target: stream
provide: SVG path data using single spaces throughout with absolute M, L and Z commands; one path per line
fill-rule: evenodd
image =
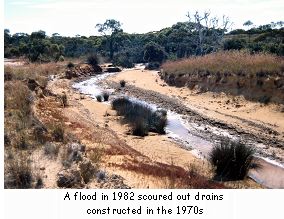
M 227 131 L 216 127 L 206 125 L 206 127 L 201 127 L 193 123 L 189 123 L 183 119 L 182 120 L 182 116 L 169 110 L 167 114 L 168 122 L 166 129 L 167 136 L 180 144 L 185 148 L 189 150 L 196 156 L 201 159 L 206 159 L 216 142 L 211 142 L 213 141 L 207 138 L 206 140 L 203 136 L 200 136 L 200 132 L 197 130 L 203 130 L 205 129 L 212 134 L 217 135 L 221 135 L 229 138 L 233 140 L 238 140 L 238 136 L 234 136 L 230 135 Z M 255 170 L 250 170 L 248 175 L 257 182 L 262 185 L 268 188 L 284 188 L 284 166 L 271 159 L 255 156 L 254 159 L 261 165 L 261 169 Z M 88 95 L 92 98 L 96 100 L 96 96 L 102 94 L 102 91 L 107 91 L 111 93 L 113 98 L 114 94 L 114 89 L 104 89 L 99 86 L 98 82 L 118 73 L 106 73 L 99 75 L 95 76 L 87 80 L 73 84 L 73 88 L 79 91 L 80 93 Z M 150 106 L 154 109 L 158 108 L 155 104 L 151 104 L 131 97 L 129 97 L 135 101 L 141 102 Z M 110 104 L 109 102 L 106 104 Z

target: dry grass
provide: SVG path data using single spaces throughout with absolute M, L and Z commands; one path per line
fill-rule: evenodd
M 8 110 L 12 110 L 18 113 L 20 117 L 26 117 L 30 114 L 31 110 L 32 96 L 30 91 L 26 85 L 23 82 L 19 81 L 14 81 L 5 84 L 5 106 Z
M 101 147 L 95 147 L 97 148 L 92 148 L 94 149 L 90 151 L 87 155 L 90 160 L 94 166 L 98 169 L 100 167 L 102 160 L 102 158 L 104 154 L 104 149 Z
M 21 80 L 27 78 L 34 78 L 37 76 L 44 76 L 55 75 L 59 73 L 65 66 L 61 65 L 57 64 L 59 63 L 49 62 L 51 63 L 41 63 L 43 64 L 35 63 L 31 63 L 26 65 L 18 66 L 5 66 L 5 72 L 9 72 L 13 74 L 13 79 L 16 80 L 16 79 Z
M 40 188 L 43 182 L 39 174 L 39 168 L 32 166 L 38 162 L 31 157 L 31 156 L 37 147 L 34 146 L 42 146 L 48 138 L 47 134 L 48 132 L 44 126 L 39 126 L 40 122 L 36 118 L 33 111 L 33 104 L 37 97 L 29 88 L 27 81 L 29 79 L 34 79 L 42 88 L 46 87 L 49 75 L 56 74 L 61 67 L 56 65 L 55 63 L 49 63 L 47 64 L 31 64 L 20 66 L 5 66 L 5 91 L 4 95 L 5 115 L 5 132 L 6 136 L 5 153 L 5 188 Z M 50 148 L 50 153 L 58 153 Z M 46 108 L 42 110 L 45 112 Z
M 112 168 L 113 167 L 124 169 L 130 171 L 136 172 L 141 174 L 153 176 L 159 178 L 163 180 L 165 184 L 165 188 L 180 188 L 211 189 L 217 189 L 226 188 L 223 184 L 212 181 L 208 178 L 199 174 L 196 172 L 190 171 L 178 166 L 172 164 L 170 165 L 158 162 L 154 163 L 136 162 L 137 163 L 129 162 L 125 162 L 122 164 L 111 164 Z
M 166 62 L 162 67 L 164 73 L 177 75 L 192 74 L 207 73 L 211 74 L 220 73 L 222 74 L 227 73 L 247 75 L 266 74 L 266 75 L 275 74 L 283 74 L 284 66 L 284 58 L 268 54 L 256 54 L 252 55 L 245 51 L 226 51 L 224 52 L 219 52 L 210 54 L 203 56 L 194 57 L 178 61 L 170 62 Z
M 53 124 L 52 129 L 52 136 L 54 141 L 59 142 L 63 142 L 64 140 L 65 129 L 63 123 L 55 123 L 57 124 Z
M 27 151 L 15 151 L 11 149 L 11 150 L 5 152 L 5 188 L 16 189 L 41 188 L 42 184 L 42 179 L 39 173 L 36 172 L 34 167 L 32 165 L 33 160 L 32 159 Z
M 58 155 L 60 147 L 59 146 L 59 145 L 49 142 L 46 142 L 44 145 L 44 154 L 53 159 L 56 159 Z

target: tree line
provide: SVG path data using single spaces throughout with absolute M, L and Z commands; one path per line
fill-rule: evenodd
M 80 36 L 70 37 L 60 36 L 57 32 L 48 37 L 44 31 L 38 31 L 30 34 L 22 33 L 10 34 L 8 29 L 4 29 L 4 55 L 6 58 L 17 57 L 26 57 L 32 62 L 41 61 L 39 62 L 62 61 L 66 57 L 78 57 L 85 56 L 89 54 L 97 54 L 116 64 L 126 67 L 130 67 L 135 63 L 151 62 L 160 63 L 168 59 L 173 60 L 194 56 L 202 55 L 221 50 L 233 50 L 247 49 L 253 53 L 260 52 L 267 52 L 276 54 L 282 56 L 284 55 L 284 33 L 283 22 L 279 22 L 246 29 L 239 29 L 228 32 L 231 23 L 227 17 L 220 19 L 211 16 L 209 12 L 200 13 L 196 12 L 195 14 L 188 14 L 188 22 L 179 22 L 170 27 L 164 29 L 143 34 L 129 34 L 123 31 L 121 22 L 111 19 L 107 19 L 104 23 L 95 25 L 101 36 Z M 248 27 L 252 25 L 252 21 L 248 21 L 243 25 Z

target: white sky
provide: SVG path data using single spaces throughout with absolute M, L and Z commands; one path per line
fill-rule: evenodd
M 4 3 L 4 28 L 8 28 L 12 33 L 21 32 L 29 33 L 39 30 L 45 30 L 49 36 L 53 33 L 58 33 L 64 36 L 73 36 L 77 34 L 88 36 L 98 34 L 95 28 L 96 23 L 102 23 L 107 19 L 115 19 L 123 23 L 122 27 L 125 32 L 132 33 L 143 33 L 168 27 L 180 21 L 187 21 L 186 15 L 188 11 L 193 13 L 197 10 L 201 11 L 210 10 L 212 15 L 222 16 L 223 14 L 227 15 L 234 24 L 233 29 L 240 28 L 245 21 L 250 20 L 256 25 L 264 24 L 276 21 L 284 20 L 284 0 L 217 0 L 213 1 L 207 0 L 200 0 L 196 1 L 190 0 L 5 0 Z

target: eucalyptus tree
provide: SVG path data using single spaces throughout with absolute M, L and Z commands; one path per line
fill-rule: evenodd
M 189 20 L 189 30 L 192 34 L 193 40 L 197 46 L 196 55 L 203 55 L 207 53 L 216 51 L 221 47 L 223 38 L 225 34 L 232 24 L 227 16 L 223 15 L 221 19 L 216 16 L 212 16 L 210 12 L 206 11 L 202 13 L 196 11 L 195 14 L 188 13 L 187 16 Z
M 117 47 L 117 44 L 116 44 L 119 40 L 120 39 L 119 34 L 123 33 L 123 31 L 121 27 L 122 25 L 120 22 L 113 19 L 108 19 L 102 24 L 98 23 L 97 25 L 96 23 L 96 28 L 97 28 L 99 33 L 100 33 L 105 37 L 106 41 L 107 50 L 109 51 L 109 56 L 111 60 L 113 59 L 114 51 L 115 51 L 115 47 Z

